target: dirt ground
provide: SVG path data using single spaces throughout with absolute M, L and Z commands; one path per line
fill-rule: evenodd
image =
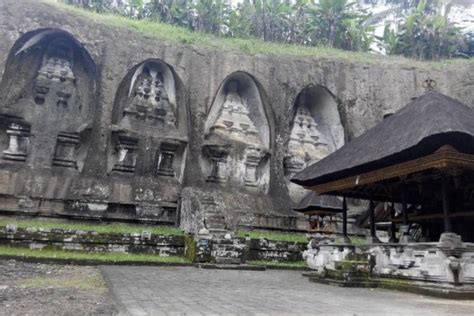
M 12 260 L 0 260 L 0 315 L 116 315 L 118 311 L 115 306 L 99 270 L 95 267 L 83 266 L 28 263 Z

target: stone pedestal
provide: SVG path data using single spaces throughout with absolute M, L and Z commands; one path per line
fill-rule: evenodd
M 246 168 L 245 173 L 245 177 L 244 181 L 246 186 L 255 187 L 258 185 L 258 179 L 257 168 L 264 155 L 264 151 L 260 148 L 254 147 L 249 147 L 246 151 L 246 159 L 245 164 Z
M 75 132 L 61 132 L 58 134 L 55 154 L 53 160 L 53 166 L 57 166 L 69 168 L 77 169 L 77 163 L 75 155 L 76 148 L 79 144 L 79 133 Z
M 208 176 L 207 181 L 210 182 L 222 183 L 227 182 L 228 178 L 227 169 L 227 160 L 229 153 L 230 149 L 230 145 L 205 145 L 205 150 L 208 154 L 212 165 L 211 174 Z
M 22 162 L 26 160 L 30 133 L 30 127 L 16 123 L 10 123 L 6 131 L 9 138 L 9 148 L 3 151 L 3 160 Z
M 168 176 L 173 177 L 175 176 L 175 172 L 173 168 L 173 163 L 175 158 L 176 152 L 181 144 L 177 141 L 171 140 L 167 140 L 161 144 L 160 149 L 160 154 L 159 158 L 157 174 L 164 176 Z
M 112 170 L 113 171 L 121 172 L 126 173 L 134 173 L 135 171 L 137 155 L 138 145 L 138 139 L 130 135 L 123 133 L 119 133 L 117 136 L 117 143 L 116 148 L 118 157 L 116 162 Z

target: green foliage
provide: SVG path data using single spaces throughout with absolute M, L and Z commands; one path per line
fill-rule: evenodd
M 275 241 L 299 242 L 305 243 L 309 241 L 304 233 L 283 233 L 267 231 L 256 231 L 239 231 L 237 235 L 240 237 L 249 237 L 252 239 L 257 239 L 264 238 L 268 240 Z
M 35 258 L 54 259 L 72 261 L 85 261 L 89 260 L 94 261 L 100 261 L 106 263 L 133 262 L 144 262 L 167 263 L 173 263 L 186 264 L 191 262 L 184 257 L 172 256 L 163 256 L 143 254 L 113 253 L 99 253 L 74 251 L 56 250 L 49 250 L 45 249 L 41 250 L 33 250 L 26 248 L 4 246 L 0 246 L 0 257 L 5 256 L 12 257 Z
M 196 254 L 196 242 L 195 242 L 193 237 L 189 235 L 186 235 L 185 238 L 185 257 L 191 262 L 193 262 L 195 260 Z
M 350 50 L 360 50 L 367 51 L 372 41 L 370 33 L 374 30 L 365 24 L 366 20 L 371 16 L 365 12 L 355 10 L 356 2 L 351 2 L 347 0 L 320 0 L 318 5 L 315 6 L 313 10 L 314 14 L 312 22 L 315 26 L 316 34 L 315 38 L 322 40 L 326 44 L 330 47 L 335 47 Z
M 395 32 L 391 26 L 386 26 L 383 38 L 388 53 L 424 60 L 426 59 L 435 60 L 439 60 L 443 58 L 451 58 L 460 53 L 465 47 L 465 40 L 461 32 L 461 29 L 448 21 L 446 13 L 438 12 L 425 0 L 421 0 L 413 11 L 405 17 L 405 20 L 395 28 L 399 31 Z
M 64 10 L 86 17 L 94 22 L 103 24 L 120 29 L 126 29 L 135 31 L 145 37 L 155 39 L 161 41 L 182 44 L 194 44 L 206 48 L 231 51 L 243 52 L 254 55 L 259 54 L 283 56 L 294 56 L 327 58 L 333 60 L 343 60 L 356 63 L 367 64 L 398 64 L 411 67 L 430 68 L 434 67 L 441 69 L 449 64 L 461 63 L 464 64 L 474 62 L 474 58 L 467 61 L 459 59 L 445 60 L 434 63 L 421 62 L 401 57 L 397 57 L 393 56 L 389 58 L 384 56 L 371 54 L 364 52 L 350 52 L 319 45 L 313 46 L 297 44 L 273 43 L 250 37 L 245 39 L 237 36 L 231 38 L 225 37 L 216 37 L 210 34 L 192 31 L 187 28 L 180 27 L 166 23 L 162 23 L 157 20 L 145 19 L 140 20 L 132 19 L 119 15 L 110 12 L 102 14 L 96 13 L 73 6 L 63 4 L 56 2 L 59 0 L 41 0 Z
M 53 229 L 53 228 L 67 230 L 74 230 L 93 231 L 101 233 L 118 233 L 122 234 L 127 233 L 139 233 L 146 231 L 156 235 L 171 236 L 180 236 L 184 234 L 182 230 L 174 227 L 158 226 L 135 225 L 115 223 L 113 224 L 93 224 L 85 223 L 63 222 L 40 220 L 35 219 L 33 220 L 24 220 L 18 219 L 4 218 L 0 220 L 0 226 L 5 226 L 8 224 L 13 224 L 18 227 L 22 227 L 24 228 L 29 227 Z
M 270 42 L 293 43 L 312 46 L 321 45 L 356 51 L 368 51 L 372 38 L 371 34 L 373 30 L 365 25 L 365 21 L 368 16 L 365 12 L 360 12 L 355 9 L 355 2 L 347 0 L 322 0 L 317 3 L 311 0 L 243 0 L 235 9 L 225 0 L 202 0 L 198 1 L 184 0 L 153 0 L 146 3 L 142 0 L 133 0 L 126 6 L 114 11 L 105 0 L 92 0 L 81 3 L 82 8 L 101 13 L 108 11 L 135 19 L 141 19 L 157 21 L 187 28 L 191 30 L 213 34 L 219 36 L 224 35 L 228 37 L 255 38 Z M 71 0 L 57 0 L 72 4 Z
M 130 0 L 129 4 L 116 9 L 110 7 L 110 0 L 56 0 L 71 4 L 79 5 L 83 8 L 100 13 L 110 12 L 138 20 L 157 21 L 185 28 L 194 31 L 235 38 L 256 38 L 268 42 L 274 42 L 312 46 L 324 46 L 346 50 L 368 52 L 374 38 L 374 27 L 369 25 L 368 20 L 371 16 L 365 11 L 358 9 L 356 0 L 298 0 L 294 1 L 282 0 L 244 0 L 233 8 L 227 0 L 153 0 L 149 1 L 137 0 Z M 447 20 L 447 15 L 454 1 L 444 1 L 442 6 L 440 0 L 404 0 L 400 7 L 408 13 L 404 21 L 395 27 L 387 25 L 382 40 L 384 48 L 388 54 L 401 55 L 416 59 L 430 59 L 437 60 L 458 56 L 467 57 L 472 55 L 472 38 L 463 38 L 461 31 Z M 193 43 L 194 41 L 188 38 L 180 38 L 180 43 Z M 249 45 L 242 45 L 246 52 Z M 443 12 L 439 12 L 439 8 L 443 8 Z

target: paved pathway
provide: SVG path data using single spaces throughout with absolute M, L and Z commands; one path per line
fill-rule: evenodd
M 380 289 L 359 289 L 341 288 L 311 283 L 297 271 L 254 271 L 212 270 L 189 267 L 137 267 L 105 266 L 101 269 L 112 291 L 114 297 L 121 306 L 123 315 L 296 315 L 474 315 L 474 301 L 458 301 L 439 299 L 412 294 Z

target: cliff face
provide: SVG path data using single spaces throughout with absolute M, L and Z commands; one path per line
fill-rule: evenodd
M 182 210 L 181 221 L 190 230 L 197 229 L 193 222 L 202 221 L 228 229 L 236 226 L 285 227 L 297 225 L 292 216 L 287 180 L 295 169 L 312 161 L 288 149 L 291 135 L 303 135 L 293 131 L 298 110 L 314 120 L 311 137 L 293 140 L 306 148 L 331 151 L 342 145 L 340 139 L 348 141 L 380 121 L 384 115 L 398 110 L 412 98 L 423 93 L 423 82 L 430 77 L 437 82 L 437 90 L 470 105 L 474 104 L 474 63 L 456 64 L 433 70 L 428 63 L 420 68 L 390 64 L 390 58 L 379 64 L 359 64 L 329 59 L 254 55 L 167 43 L 138 35 L 132 31 L 109 27 L 37 1 L 0 0 L 0 68 L 3 73 L 0 96 L 2 150 L 8 151 L 14 124 L 20 124 L 20 136 L 16 139 L 20 154 L 26 157 L 21 163 L 2 160 L 1 194 L 20 199 L 1 208 L 14 211 L 28 209 L 37 211 L 41 201 L 50 201 L 52 213 L 111 218 L 175 221 L 176 209 Z M 48 72 L 71 72 L 70 86 L 65 87 L 60 74 L 57 81 Z M 44 146 L 32 145 L 39 138 L 44 139 Z M 41 102 L 45 102 L 46 114 L 41 113 Z M 43 28 L 60 29 L 30 33 Z M 66 161 L 71 168 L 53 162 Z M 50 96 L 57 91 L 58 101 Z M 79 115 L 72 110 L 77 104 Z M 87 109 L 90 116 L 81 114 Z

